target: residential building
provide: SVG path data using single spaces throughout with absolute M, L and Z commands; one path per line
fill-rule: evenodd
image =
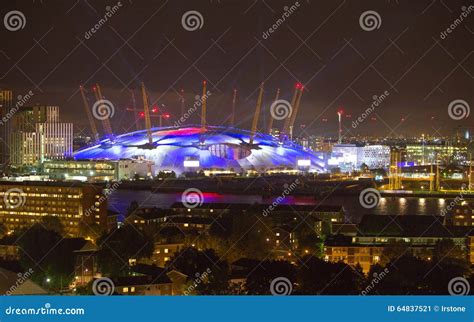
M 101 187 L 88 184 L 71 184 L 47 182 L 28 182 L 0 182 L 0 223 L 4 224 L 8 230 L 12 231 L 30 226 L 41 221 L 46 216 L 53 216 L 58 218 L 64 226 L 66 235 L 71 236 L 81 236 L 81 224 L 89 225 L 96 224 L 105 229 L 107 228 L 107 199 L 103 196 Z

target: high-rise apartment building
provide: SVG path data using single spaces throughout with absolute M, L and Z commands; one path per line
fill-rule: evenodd
M 8 145 L 10 129 L 10 123 L 1 121 L 0 124 L 0 170 L 4 171 L 9 161 L 9 150 Z M 11 90 L 4 90 L 0 89 L 0 119 L 6 116 L 8 112 L 13 106 L 13 94 Z
M 13 168 L 38 168 L 45 160 L 61 160 L 72 156 L 73 148 L 73 123 L 61 123 L 59 117 L 59 107 L 55 106 L 35 106 L 33 107 L 24 107 L 13 115 L 11 122 L 11 129 L 9 145 L 10 151 L 10 163 Z

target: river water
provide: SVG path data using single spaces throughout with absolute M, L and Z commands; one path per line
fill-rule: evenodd
M 293 204 L 316 205 L 320 204 L 329 205 L 342 205 L 345 211 L 347 220 L 356 223 L 361 219 L 364 214 L 397 215 L 440 215 L 442 211 L 454 198 L 428 198 L 408 197 L 404 198 L 394 197 L 385 197 L 381 199 L 378 205 L 372 209 L 366 209 L 360 205 L 357 195 L 353 196 L 331 196 L 323 200 L 315 200 L 311 197 L 299 197 L 287 196 L 284 203 L 289 204 Z M 177 201 L 181 201 L 181 193 L 153 193 L 149 191 L 141 190 L 118 190 L 109 195 L 109 209 L 116 211 L 120 213 L 124 213 L 132 201 L 137 201 L 141 207 L 152 207 L 165 208 Z M 203 202 L 208 203 L 272 203 L 275 198 L 264 198 L 259 195 L 241 195 L 210 193 L 203 193 Z

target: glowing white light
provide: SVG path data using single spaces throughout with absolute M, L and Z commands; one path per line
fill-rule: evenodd
M 199 167 L 200 165 L 200 164 L 199 160 L 185 160 L 183 164 L 184 167 Z
M 311 164 L 311 160 L 307 159 L 299 159 L 301 160 L 297 160 L 297 165 L 300 166 L 310 166 Z

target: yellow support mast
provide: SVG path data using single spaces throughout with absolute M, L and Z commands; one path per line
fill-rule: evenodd
M 259 117 L 262 103 L 264 84 L 264 82 L 263 81 L 260 85 L 260 89 L 256 107 L 255 112 L 252 123 L 251 134 L 250 141 L 250 145 L 252 145 L 254 140 L 254 137 L 256 133 Z
M 144 83 L 142 81 L 141 86 L 141 88 L 143 100 L 144 112 L 145 122 L 146 132 L 147 130 L 148 144 L 152 145 L 153 142 L 151 128 L 151 121 L 150 114 L 149 110 L 148 99 Z
M 296 118 L 299 108 L 301 100 L 302 95 L 304 90 L 304 86 L 302 85 L 301 85 L 299 94 L 297 97 L 293 112 L 292 111 L 290 123 L 289 127 L 291 136 L 290 139 L 294 138 L 293 137 L 294 123 L 295 125 Z
M 109 118 L 107 116 L 102 122 L 105 134 L 107 135 L 111 135 L 113 134 Z M 104 100 L 101 90 L 101 89 L 99 84 L 96 84 L 96 90 L 95 92 L 97 100 L 100 101 Z
M 288 134 L 288 130 L 290 123 L 291 116 L 293 113 L 293 109 L 295 105 L 296 99 L 298 94 L 298 90 L 300 86 L 300 85 L 298 82 L 295 87 L 294 93 L 290 104 L 290 110 L 291 112 L 285 120 L 284 126 L 283 129 L 283 135 L 287 135 Z
M 80 90 L 83 102 L 83 104 L 89 123 L 91 131 L 93 138 L 93 142 L 95 142 L 99 139 L 99 135 L 94 120 L 92 113 L 85 94 L 85 91 L 82 85 L 80 85 Z

